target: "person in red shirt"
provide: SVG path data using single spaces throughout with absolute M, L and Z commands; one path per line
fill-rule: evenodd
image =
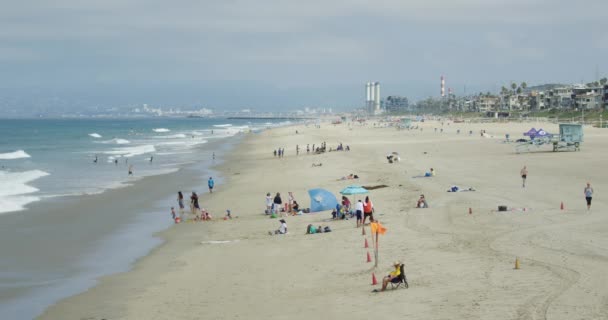
M 364 226 L 367 217 L 369 217 L 371 222 L 372 220 L 373 222 L 373 215 L 374 209 L 373 204 L 367 195 L 363 204 L 363 210 L 364 208 L 363 214 L 364 212 L 363 219 L 363 224 Z

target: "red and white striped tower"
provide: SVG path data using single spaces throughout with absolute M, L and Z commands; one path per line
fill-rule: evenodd
M 443 75 L 441 77 L 441 97 L 445 97 L 445 79 Z

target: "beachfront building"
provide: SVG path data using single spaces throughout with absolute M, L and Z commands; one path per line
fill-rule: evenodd
M 475 111 L 485 113 L 489 111 L 497 111 L 500 107 L 500 98 L 497 96 L 492 96 L 482 95 L 477 97 L 474 101 L 474 107 Z
M 542 91 L 533 91 L 528 95 L 527 99 L 528 97 L 529 110 L 533 111 L 537 111 L 546 109 L 546 102 L 545 93 Z
M 601 106 L 605 109 L 608 109 L 608 84 L 605 84 L 602 88 L 601 94 L 602 96 L 602 101 L 603 105 Z
M 592 109 L 597 109 L 601 108 L 603 103 L 601 94 L 602 88 L 596 87 L 598 88 L 577 88 L 573 89 L 573 99 L 574 107 L 578 109 L 583 109 L 587 110 Z
M 546 95 L 546 100 L 547 108 L 554 109 L 569 109 L 573 107 L 573 101 L 572 97 L 573 93 L 573 87 L 568 86 L 566 87 L 561 87 L 550 90 L 548 92 Z
M 409 106 L 409 102 L 407 97 L 399 96 L 388 96 L 384 101 L 384 108 L 387 112 L 392 113 L 394 113 L 410 111 Z

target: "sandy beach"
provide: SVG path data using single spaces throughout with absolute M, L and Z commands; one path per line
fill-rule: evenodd
M 175 225 L 160 234 L 166 242 L 136 263 L 131 271 L 102 278 L 97 286 L 83 293 L 64 300 L 48 309 L 39 319 L 309 319 L 313 317 L 325 319 L 397 319 L 608 319 L 608 216 L 604 190 L 608 190 L 608 173 L 604 168 L 608 153 L 608 131 L 585 126 L 585 139 L 580 152 L 552 152 L 549 146 L 517 155 L 514 144 L 503 142 L 506 133 L 517 139 L 532 126 L 558 133 L 557 124 L 537 123 L 498 123 L 492 124 L 444 123 L 431 121 L 420 124 L 424 130 L 400 130 L 356 124 L 284 127 L 246 136 L 218 169 L 224 178 L 212 194 L 202 193 L 200 202 L 215 218 L 210 222 L 191 222 Z M 352 220 L 330 221 L 330 212 L 286 217 L 289 234 L 271 237 L 267 232 L 278 228 L 279 222 L 264 215 L 266 193 L 281 192 L 284 202 L 290 190 L 303 208 L 310 205 L 307 189 L 324 188 L 339 196 L 339 191 L 350 184 L 387 186 L 368 193 L 375 206 L 375 216 L 389 231 L 380 237 L 378 269 L 366 261 L 365 238 Z M 410 287 L 373 294 L 372 273 L 381 281 L 396 259 L 404 262 Z M 325 142 L 334 149 L 340 142 L 351 147 L 350 152 L 328 152 L 320 155 L 306 154 L 305 146 Z M 333 232 L 306 236 L 307 224 L 330 226 Z M 588 181 L 595 191 L 592 209 L 587 211 L 583 190 Z M 430 208 L 418 209 L 414 206 L 420 194 L 425 194 Z M 389 165 L 385 155 L 398 151 L 402 161 Z M 530 172 L 524 189 L 519 172 L 525 164 Z M 451 185 L 476 189 L 470 192 L 445 192 Z M 438 173 L 433 178 L 413 178 L 432 168 Z M 285 158 L 278 159 L 271 154 L 277 147 L 285 147 Z M 225 221 L 220 219 L 228 208 L 236 218 Z M 359 180 L 339 180 L 350 173 L 358 174 Z M 507 212 L 496 211 L 501 204 L 509 207 Z M 480 137 L 479 130 L 485 129 L 489 137 Z M 300 155 L 296 156 L 295 145 L 301 146 Z M 178 190 L 165 190 L 168 197 Z M 514 269 L 516 257 L 521 267 Z

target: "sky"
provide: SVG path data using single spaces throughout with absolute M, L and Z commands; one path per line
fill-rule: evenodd
M 157 106 L 203 106 L 221 110 L 283 110 L 307 107 L 331 107 L 337 110 L 364 106 L 366 81 L 381 82 L 381 96 L 400 95 L 416 100 L 439 95 L 440 76 L 445 75 L 447 85 L 457 94 L 496 91 L 513 81 L 533 84 L 589 82 L 608 73 L 608 0 L 510 0 L 398 0 L 352 1 L 318 0 L 294 1 L 287 0 L 145 1 L 112 0 L 98 1 L 65 0 L 45 1 L 4 1 L 0 14 L 0 110 L 25 113 L 51 107 L 77 110 L 86 106 L 116 107 L 146 104 Z

